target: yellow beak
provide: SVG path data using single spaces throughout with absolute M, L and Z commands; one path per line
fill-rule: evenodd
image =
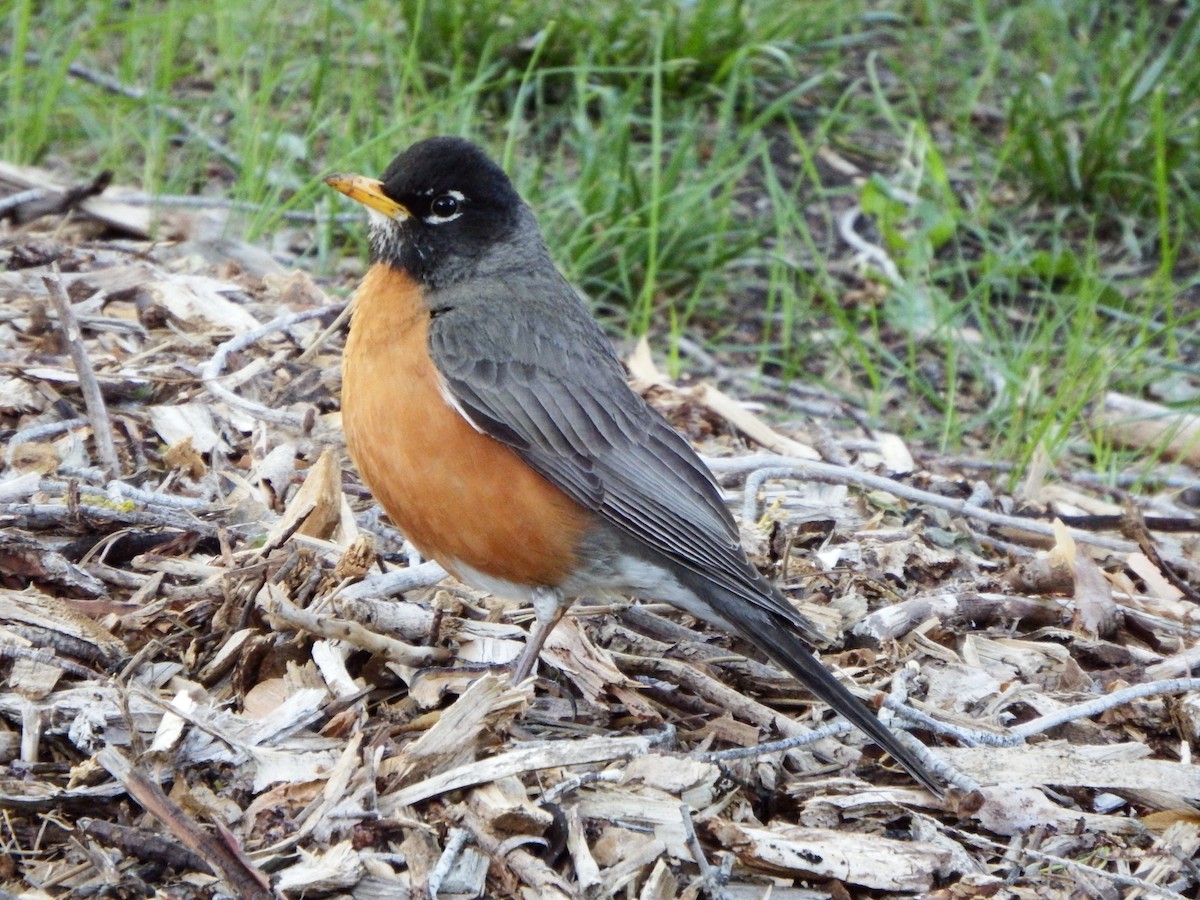
M 383 185 L 381 181 L 354 174 L 334 174 L 324 179 L 325 184 L 391 219 L 404 219 L 410 217 L 411 213 L 406 207 L 387 196 L 383 191 Z

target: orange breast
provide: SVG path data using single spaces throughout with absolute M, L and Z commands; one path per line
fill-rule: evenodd
M 366 485 L 394 522 L 421 551 L 453 571 L 462 564 L 497 579 L 532 586 L 556 586 L 568 575 L 576 561 L 576 550 L 590 522 L 590 514 L 522 462 L 509 447 L 475 430 L 446 400 L 428 350 L 429 314 L 417 285 L 404 272 L 378 263 L 370 269 L 357 293 L 343 367 L 342 416 L 349 452 Z

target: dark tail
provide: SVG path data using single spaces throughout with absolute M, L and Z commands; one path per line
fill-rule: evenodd
M 734 626 L 739 634 L 760 648 L 822 701 L 848 720 L 897 761 L 919 782 L 937 796 L 943 796 L 945 786 L 914 753 L 901 744 L 895 735 L 814 656 L 811 648 L 798 634 L 795 626 L 782 616 L 729 594 L 727 600 L 718 607 L 722 616 Z M 709 582 L 706 593 L 723 593 Z

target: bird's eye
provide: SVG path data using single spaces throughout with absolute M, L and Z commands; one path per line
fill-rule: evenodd
M 456 215 L 460 209 L 461 198 L 451 193 L 447 193 L 437 197 L 431 202 L 430 209 L 432 216 L 441 219 L 448 219 Z

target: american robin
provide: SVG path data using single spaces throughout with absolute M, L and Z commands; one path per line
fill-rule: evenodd
M 470 586 L 533 604 L 538 620 L 513 674 L 517 681 L 528 675 L 549 632 L 577 596 L 617 593 L 664 601 L 756 644 L 821 699 L 865 732 L 930 790 L 942 790 L 928 768 L 812 655 L 815 630 L 749 562 L 714 478 L 685 439 L 628 386 L 622 365 L 602 330 L 552 260 L 531 209 L 524 203 L 501 168 L 469 141 L 441 136 L 416 143 L 396 158 L 378 180 L 356 175 L 331 175 L 325 183 L 368 207 L 371 266 L 356 293 L 343 365 L 342 416 L 350 455 L 375 498 L 417 548 Z

